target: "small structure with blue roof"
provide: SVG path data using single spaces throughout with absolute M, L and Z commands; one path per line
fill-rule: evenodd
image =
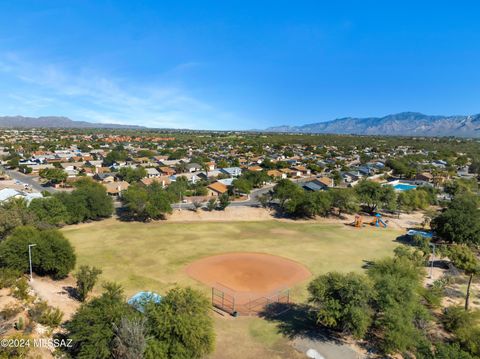
M 162 300 L 162 296 L 156 293 L 152 292 L 145 291 L 141 291 L 132 296 L 127 302 L 130 305 L 140 312 L 143 313 L 145 312 L 145 308 L 148 303 L 154 303 L 159 304 Z

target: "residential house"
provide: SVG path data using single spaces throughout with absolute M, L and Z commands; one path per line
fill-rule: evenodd
M 146 168 L 147 176 L 147 178 L 157 178 L 161 176 L 160 172 L 157 169 L 153 168 Z
M 222 172 L 226 174 L 231 177 L 239 177 L 242 173 L 242 169 L 238 167 L 230 167 L 226 168 L 222 168 L 221 171 Z
M 166 176 L 172 176 L 177 172 L 174 169 L 166 166 L 161 166 L 163 167 L 159 167 L 159 169 L 160 173 Z
M 290 168 L 298 173 L 300 173 L 300 176 L 309 176 L 311 174 L 311 170 L 306 168 L 307 167 L 300 165 L 295 166 Z
M 140 181 L 143 185 L 148 186 L 155 182 L 156 182 L 162 185 L 162 188 L 166 188 L 171 182 L 170 178 L 167 176 L 159 176 L 161 177 L 151 178 L 144 178 Z
M 209 196 L 215 196 L 217 197 L 227 192 L 228 191 L 228 187 L 224 184 L 220 182 L 217 181 L 207 186 L 207 191 Z
M 431 183 L 433 182 L 434 178 L 433 174 L 432 174 L 428 172 L 424 172 L 417 174 L 415 178 L 416 180 Z
M 191 173 L 195 172 L 200 171 L 202 170 L 202 166 L 200 164 L 196 163 L 189 163 L 184 167 Z
M 114 182 L 110 182 L 102 184 L 106 187 L 106 190 L 109 195 L 116 196 L 120 196 L 122 192 L 128 189 L 129 185 L 129 183 L 125 181 L 118 181 Z
M 97 173 L 92 177 L 96 180 L 105 183 L 114 182 L 115 180 L 115 174 L 111 173 Z
M 266 174 L 274 179 L 285 179 L 287 178 L 287 174 L 275 169 L 271 170 L 268 170 Z

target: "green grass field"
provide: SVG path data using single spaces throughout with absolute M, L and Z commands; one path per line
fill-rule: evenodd
M 251 222 L 236 222 L 170 223 L 166 222 L 144 223 L 125 223 L 112 219 L 104 221 L 67 227 L 62 230 L 74 245 L 77 255 L 77 265 L 87 264 L 99 267 L 103 270 L 102 279 L 121 283 L 125 289 L 126 294 L 130 295 L 140 290 L 151 290 L 162 294 L 176 285 L 191 285 L 209 294 L 209 289 L 188 277 L 183 270 L 187 264 L 201 257 L 228 252 L 245 251 L 268 253 L 285 257 L 303 263 L 315 276 L 329 271 L 356 272 L 362 271 L 362 265 L 367 261 L 391 255 L 394 248 L 399 245 L 394 239 L 402 233 L 394 230 L 369 227 L 359 229 L 339 224 L 303 223 L 271 221 Z M 287 340 L 277 333 L 274 325 L 258 318 L 242 318 L 234 320 L 216 318 L 217 352 L 213 357 L 236 357 L 235 341 L 241 341 L 244 349 L 238 357 L 245 357 L 245 349 L 255 357 L 295 357 L 295 351 L 285 344 Z M 293 299 L 298 302 L 306 299 L 306 282 L 293 289 Z

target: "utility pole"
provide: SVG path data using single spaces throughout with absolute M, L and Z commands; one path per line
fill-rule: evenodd
M 35 244 L 30 244 L 28 245 L 29 255 L 29 259 L 30 275 L 30 281 L 33 281 L 32 263 L 31 250 L 32 246 L 33 247 L 37 245 Z
M 434 243 L 429 243 L 429 247 L 430 245 L 432 248 L 431 262 L 430 273 L 430 279 L 434 278 L 433 277 L 433 268 L 435 256 L 435 249 L 436 247 Z

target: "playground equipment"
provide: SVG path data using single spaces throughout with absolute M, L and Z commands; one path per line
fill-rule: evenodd
M 353 224 L 354 224 L 355 227 L 362 227 L 363 223 L 363 219 L 362 216 L 358 215 L 355 215 L 355 219 Z
M 427 239 L 432 239 L 433 235 L 433 233 L 431 232 L 422 231 L 414 230 L 408 230 L 407 233 L 408 236 L 413 237 L 417 235 Z
M 377 213 L 375 216 L 375 218 L 371 223 L 371 225 L 373 225 L 377 227 L 380 227 L 380 225 L 383 225 L 385 229 L 387 226 L 386 222 L 383 221 L 382 218 L 381 214 Z

